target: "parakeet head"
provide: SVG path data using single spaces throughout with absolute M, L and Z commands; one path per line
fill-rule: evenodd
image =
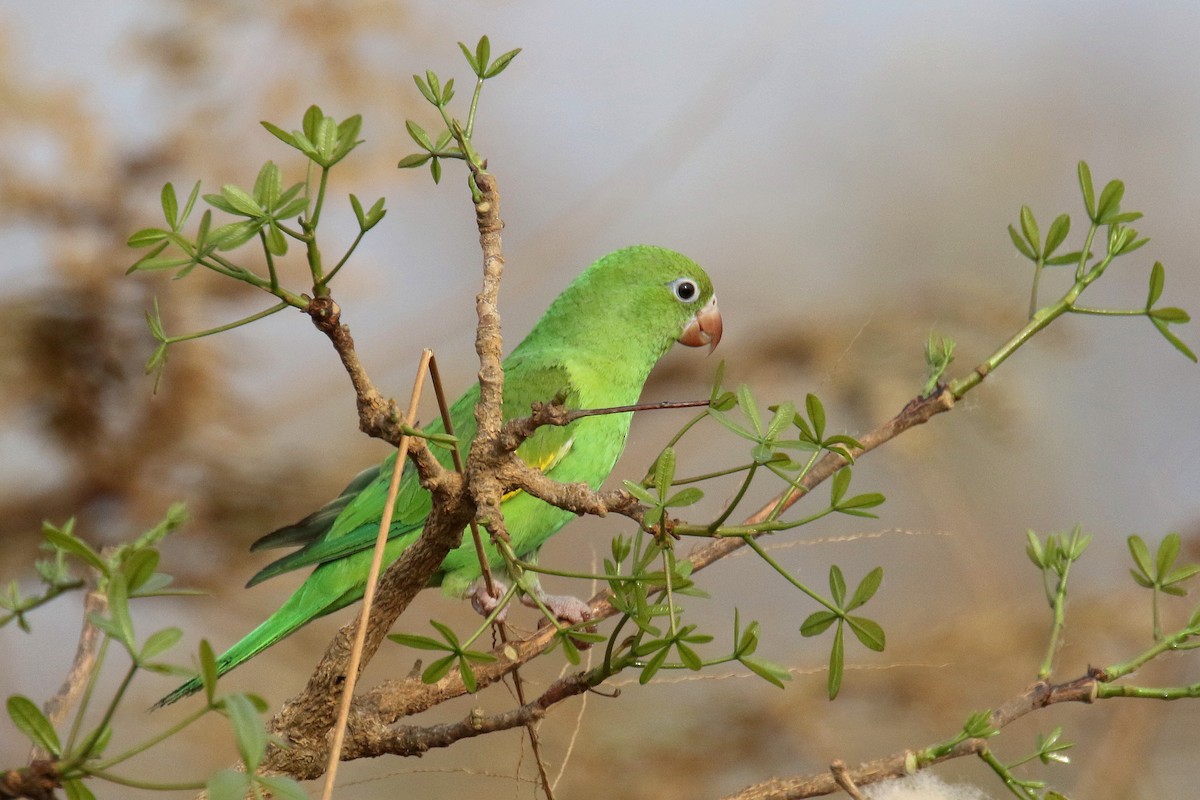
M 684 255 L 661 247 L 641 245 L 612 252 L 592 264 L 555 300 L 522 347 L 532 341 L 580 349 L 606 356 L 644 362 L 646 371 L 677 341 L 688 346 L 716 348 L 722 334 L 722 323 L 711 280 L 702 268 Z

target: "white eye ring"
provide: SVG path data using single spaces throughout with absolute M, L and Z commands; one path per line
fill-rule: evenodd
M 667 284 L 676 299 L 686 304 L 691 304 L 698 300 L 700 296 L 700 289 L 696 281 L 689 278 L 679 278 Z

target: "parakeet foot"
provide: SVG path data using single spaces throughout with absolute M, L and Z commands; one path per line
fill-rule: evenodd
M 494 596 L 488 592 L 486 584 L 482 581 L 477 583 L 468 596 L 474 610 L 482 616 L 487 617 L 495 610 L 508 590 L 507 585 L 500 581 L 493 579 L 492 583 L 496 594 Z M 503 622 L 507 615 L 508 607 L 506 606 L 496 615 L 496 621 Z
M 558 595 L 538 594 L 538 601 L 553 613 L 559 622 L 568 625 L 574 625 L 588 620 L 592 617 L 590 607 L 585 601 L 570 595 Z M 532 608 L 539 608 L 538 602 L 527 596 L 522 596 L 522 603 Z

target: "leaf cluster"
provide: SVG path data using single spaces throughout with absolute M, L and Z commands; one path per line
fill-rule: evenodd
M 292 779 L 254 775 L 264 755 L 267 742 L 260 714 L 267 709 L 261 698 L 242 695 L 215 697 L 216 665 L 211 647 L 202 640 L 200 650 L 201 673 L 208 703 L 181 722 L 115 755 L 109 752 L 114 732 L 111 724 L 137 673 L 184 674 L 191 672 L 157 659 L 181 640 L 181 629 L 169 626 L 140 639 L 130 609 L 130 600 L 171 595 L 193 595 L 195 591 L 173 588 L 171 576 L 157 571 L 160 541 L 182 525 L 187 517 L 182 505 L 171 506 L 162 521 L 132 541 L 99 552 L 76 533 L 73 519 L 60 526 L 44 524 L 45 547 L 53 551 L 53 559 L 40 564 L 37 571 L 49 582 L 51 590 L 37 603 L 19 602 L 4 622 L 14 619 L 28 632 L 29 626 L 24 614 L 64 590 L 90 584 L 102 598 L 102 611 L 88 612 L 87 622 L 102 634 L 93 659 L 86 661 L 82 699 L 65 734 L 61 736 L 50 717 L 25 696 L 13 695 L 5 703 L 10 722 L 49 760 L 54 776 L 71 800 L 94 800 L 88 781 L 101 780 L 153 790 L 194 790 L 206 787 L 204 782 L 162 783 L 133 779 L 112 770 L 176 733 L 211 711 L 228 716 L 247 771 L 222 770 L 207 783 L 210 796 L 222 800 L 244 797 L 250 789 L 260 796 L 265 792 L 298 800 L 306 795 Z M 130 663 L 112 696 L 100 702 L 96 695 L 97 684 L 111 643 L 116 642 L 128 655 Z M 101 703 L 99 722 L 85 727 L 84 720 L 95 703 Z M 73 576 L 73 567 L 89 573 L 87 580 Z

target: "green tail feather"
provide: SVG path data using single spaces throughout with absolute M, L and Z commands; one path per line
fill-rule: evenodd
M 364 587 L 359 583 L 331 601 L 313 608 L 321 598 L 313 598 L 310 592 L 305 592 L 303 587 L 266 620 L 217 658 L 217 675 L 221 676 L 288 636 L 314 619 L 350 605 L 362 597 Z M 200 691 L 204 685 L 198 676 L 186 682 L 154 704 L 153 709 L 161 708 Z

